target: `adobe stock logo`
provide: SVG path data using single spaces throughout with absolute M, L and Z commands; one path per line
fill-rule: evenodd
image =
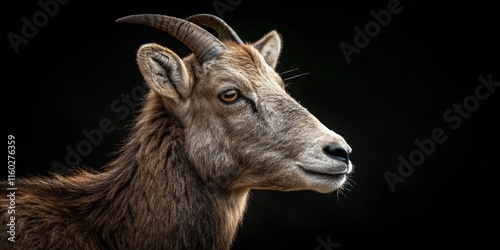
M 83 129 L 81 132 L 84 137 L 73 146 L 66 145 L 65 149 L 67 153 L 63 164 L 57 161 L 53 161 L 51 165 L 51 172 L 65 172 L 78 165 L 83 161 L 83 158 L 89 156 L 93 151 L 97 147 L 103 142 L 105 136 L 113 132 L 117 127 L 111 117 L 104 117 L 99 122 L 97 127 L 90 129 Z M 147 93 L 147 89 L 142 85 L 136 85 L 128 94 L 124 93 L 119 96 L 121 97 L 116 99 L 110 104 L 110 108 L 113 113 L 119 114 L 119 120 L 126 120 L 133 112 L 137 108 L 141 105 L 142 97 Z
M 326 241 L 322 238 L 321 237 L 317 237 L 316 240 L 318 244 L 314 250 L 331 250 L 339 248 L 342 245 L 339 243 L 337 243 L 333 241 L 331 235 L 329 235 L 326 237 Z
M 355 34 L 353 38 L 353 45 L 346 42 L 341 42 L 339 46 L 347 62 L 351 63 L 352 60 L 351 57 L 354 53 L 357 54 L 361 53 L 361 50 L 369 45 L 371 41 L 371 38 L 375 38 L 380 34 L 382 29 L 388 26 L 391 22 L 393 16 L 402 12 L 404 8 L 401 4 L 399 0 L 389 0 L 386 8 L 378 11 L 371 10 L 370 14 L 374 20 L 368 21 L 365 25 L 363 30 L 357 26 L 354 27 Z
M 224 18 L 223 16 L 225 12 L 232 12 L 235 8 L 235 7 L 239 5 L 244 1 L 242 0 L 229 0 L 225 1 L 219 0 L 214 0 L 212 3 L 213 6 L 216 11 L 218 16 L 222 19 Z
M 20 33 L 9 32 L 7 35 L 7 38 L 15 53 L 17 54 L 19 51 L 19 45 L 26 44 L 30 41 L 28 40 L 34 38 L 38 34 L 39 30 L 47 25 L 49 21 L 49 19 L 55 17 L 58 13 L 61 5 L 67 4 L 71 0 L 48 0 L 46 1 L 40 0 L 37 2 L 41 10 L 34 13 L 30 19 L 25 16 L 21 17 L 22 24 L 21 28 Z
M 384 172 L 384 177 L 391 191 L 394 192 L 396 183 L 402 183 L 414 173 L 416 167 L 420 166 L 425 162 L 426 158 L 434 154 L 439 144 L 444 143 L 448 138 L 447 129 L 446 127 L 436 127 L 430 132 L 430 136 L 428 138 L 420 139 L 416 138 L 413 142 L 417 148 L 411 151 L 406 158 L 401 155 L 397 157 L 399 164 L 397 168 L 397 173 L 389 171 Z M 486 78 L 480 75 L 477 78 L 480 83 L 475 86 L 474 93 L 466 97 L 459 103 L 454 103 L 451 108 L 444 111 L 442 117 L 444 122 L 450 125 L 448 129 L 455 130 L 459 129 L 462 125 L 464 120 L 469 118 L 479 107 L 481 102 L 487 100 L 496 90 L 500 86 L 500 82 L 493 81 L 491 72 Z

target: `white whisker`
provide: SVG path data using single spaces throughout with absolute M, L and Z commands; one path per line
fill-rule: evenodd
M 311 73 L 306 73 L 308 72 L 296 75 L 283 79 L 284 82 L 285 80 L 285 82 L 291 79 L 294 79 L 298 77 L 310 74 Z
M 296 68 L 282 72 L 282 73 L 279 74 L 282 75 L 295 71 L 299 69 L 298 67 Z

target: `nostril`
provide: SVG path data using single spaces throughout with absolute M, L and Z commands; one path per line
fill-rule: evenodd
M 349 154 L 345 148 L 335 144 L 331 144 L 327 146 L 324 149 L 325 154 L 332 158 L 343 162 L 347 164 L 349 164 Z

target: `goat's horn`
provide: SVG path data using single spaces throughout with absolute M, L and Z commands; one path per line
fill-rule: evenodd
M 234 30 L 224 21 L 220 18 L 216 16 L 209 14 L 195 14 L 184 19 L 191 22 L 192 22 L 198 25 L 210 27 L 216 31 L 220 40 L 224 41 L 225 40 L 233 40 L 239 44 L 243 44 L 243 42 Z
M 198 26 L 188 21 L 173 17 L 155 14 L 140 14 L 138 15 L 132 15 L 123 17 L 116 20 L 119 23 L 131 23 L 148 25 L 168 33 L 176 38 L 188 47 L 198 59 L 202 63 L 210 60 L 219 54 L 225 48 L 224 44 L 209 32 Z

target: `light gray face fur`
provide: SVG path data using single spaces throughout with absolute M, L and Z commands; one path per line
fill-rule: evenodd
M 269 33 L 255 43 L 242 45 L 226 42 L 227 48 L 212 60 L 201 64 L 191 55 L 181 60 L 175 53 L 164 47 L 154 44 L 143 45 L 138 52 L 138 60 L 141 71 L 150 87 L 163 97 L 166 108 L 181 121 L 185 128 L 185 143 L 188 156 L 204 182 L 213 187 L 231 190 L 239 189 L 312 190 L 325 193 L 334 191 L 344 184 L 353 167 L 348 157 L 351 150 L 343 138 L 326 127 L 287 93 L 282 80 L 274 69 L 277 63 L 281 48 L 281 38 L 275 31 Z

